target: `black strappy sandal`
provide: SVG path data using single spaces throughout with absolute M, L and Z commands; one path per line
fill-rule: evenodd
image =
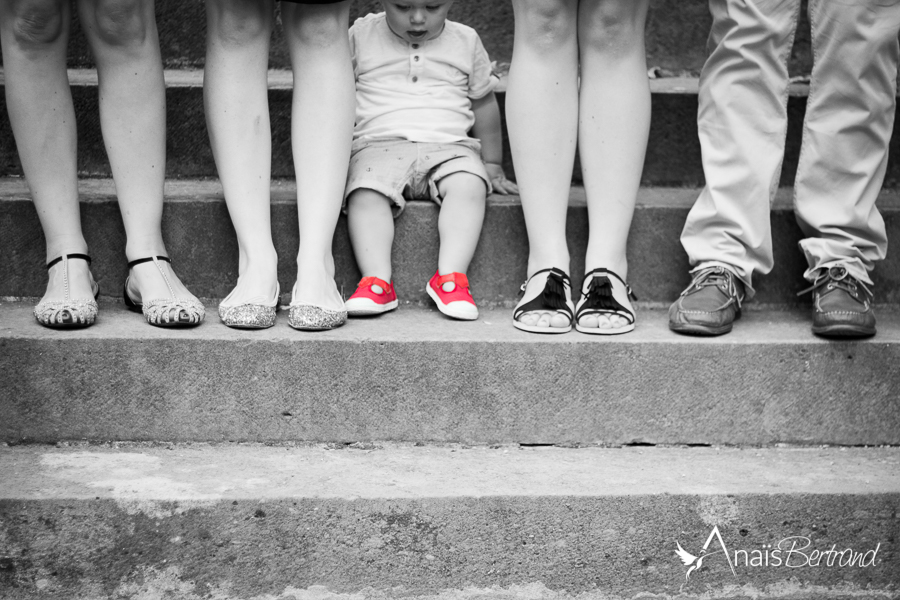
M 597 268 L 586 274 L 582 286 L 582 296 L 577 305 L 575 313 L 575 327 L 577 331 L 588 334 L 599 335 L 614 335 L 626 333 L 635 330 L 635 314 L 630 300 L 637 300 L 629 285 L 617 274 L 604 268 Z M 623 327 L 605 329 L 596 327 L 587 327 L 580 325 L 580 318 L 590 314 L 603 315 L 617 315 L 626 319 L 629 323 Z
M 523 294 L 527 288 L 530 281 L 535 277 L 543 273 L 548 273 L 547 280 L 541 293 L 531 298 L 523 297 L 514 310 L 513 321 L 514 327 L 523 331 L 535 333 L 562 334 L 571 331 L 574 317 L 574 309 L 571 299 L 571 282 L 569 276 L 563 271 L 557 268 L 549 268 L 536 271 L 521 287 Z M 528 325 L 519 321 L 519 317 L 526 313 L 536 311 L 554 311 L 565 315 L 569 321 L 569 325 L 565 327 L 541 327 L 534 325 Z

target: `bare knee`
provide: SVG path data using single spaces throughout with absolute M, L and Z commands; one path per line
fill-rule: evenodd
M 273 18 L 272 8 L 268 3 L 257 0 L 208 0 L 207 4 L 208 24 L 208 36 L 217 42 L 225 45 L 242 47 L 262 40 L 267 41 L 272 32 Z
M 633 0 L 600 0 L 582 14 L 582 19 L 579 25 L 579 44 L 582 49 L 619 55 L 643 50 L 644 24 L 646 16 L 646 3 Z
M 555 47 L 565 42 L 575 39 L 576 31 L 577 4 L 569 0 L 515 0 L 514 4 L 516 16 L 516 35 L 517 41 L 541 47 L 551 46 Z
M 445 198 L 452 196 L 456 201 L 457 198 L 461 201 L 479 204 L 485 201 L 487 193 L 487 186 L 484 180 L 480 177 L 471 173 L 465 172 L 457 172 L 446 176 L 437 184 L 442 197 Z
M 27 0 L 23 2 L 16 2 L 12 8 L 12 30 L 15 41 L 22 46 L 50 45 L 60 40 L 65 31 L 63 3 L 59 0 Z
M 293 42 L 305 48 L 314 49 L 330 48 L 346 40 L 348 27 L 349 14 L 345 3 L 336 5 L 297 5 L 283 6 L 282 18 L 288 38 Z
M 147 0 L 97 0 L 95 4 L 93 30 L 99 40 L 109 46 L 132 46 L 141 45 L 147 38 L 152 28 L 153 11 L 151 2 Z

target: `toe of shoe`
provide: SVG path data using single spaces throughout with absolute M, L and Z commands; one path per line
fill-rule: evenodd
M 686 309 L 680 302 L 676 302 L 669 308 L 669 325 L 672 330 L 687 333 L 694 333 L 702 335 L 714 335 L 729 332 L 736 317 L 736 312 L 733 307 L 729 306 L 719 310 L 711 311 Z
M 820 335 L 842 337 L 864 337 L 874 335 L 876 331 L 876 323 L 874 313 L 870 310 L 865 311 L 815 311 L 813 317 L 813 332 Z
M 471 303 L 462 301 L 449 302 L 451 303 L 438 306 L 442 313 L 453 318 L 464 320 L 473 320 L 477 319 L 479 314 L 477 306 Z

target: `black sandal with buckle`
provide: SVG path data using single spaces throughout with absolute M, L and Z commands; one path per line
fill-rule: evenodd
M 539 294 L 530 298 L 524 297 L 515 308 L 513 318 L 513 324 L 516 328 L 527 332 L 557 334 L 571 332 L 574 315 L 574 309 L 571 299 L 571 284 L 569 276 L 559 268 L 550 268 L 537 271 L 521 286 L 521 290 L 524 294 L 529 284 L 533 278 L 543 273 L 548 273 L 546 283 Z M 518 320 L 525 313 L 538 311 L 557 312 L 564 315 L 570 321 L 566 327 L 540 327 L 536 325 L 528 325 Z

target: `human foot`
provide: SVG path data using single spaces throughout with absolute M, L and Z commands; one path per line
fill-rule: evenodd
M 571 285 L 568 275 L 560 269 L 552 268 L 535 272 L 522 286 L 523 297 L 514 310 L 513 323 L 516 328 L 525 331 L 539 333 L 563 333 L 571 331 L 574 311 L 571 299 Z
M 741 305 L 745 296 L 745 286 L 734 272 L 721 266 L 712 266 L 695 272 L 691 283 L 669 309 L 669 328 L 675 332 L 692 335 L 712 336 L 725 334 L 732 330 L 733 323 L 741 314 Z
M 226 306 L 234 306 L 248 304 L 271 304 L 271 299 L 276 294 L 278 286 L 277 255 L 273 248 L 271 251 L 260 254 L 251 259 L 242 250 L 239 265 L 239 274 L 235 286 L 222 302 Z
M 333 261 L 329 261 L 329 264 L 298 265 L 296 281 L 292 289 L 291 304 L 306 304 L 318 306 L 332 310 L 344 310 L 344 301 L 334 280 L 334 272 Z
M 34 310 L 35 319 L 43 325 L 53 328 L 64 328 L 85 327 L 94 323 L 98 312 L 96 297 L 100 288 L 94 281 L 89 269 L 90 259 L 87 255 L 74 253 L 60 256 L 48 263 L 48 284 L 46 292 Z
M 301 330 L 324 330 L 336 328 L 344 324 L 347 318 L 347 311 L 344 306 L 344 301 L 337 289 L 333 276 L 333 261 L 329 261 L 328 264 L 309 267 L 298 265 L 298 275 L 292 291 L 289 318 L 289 326 Z
M 396 309 L 399 304 L 392 282 L 388 282 L 377 277 L 370 276 L 361 278 L 356 290 L 346 302 L 345 307 L 349 316 L 355 317 L 379 315 Z
M 876 320 L 872 306 L 873 294 L 867 285 L 849 273 L 845 265 L 837 265 L 829 268 L 818 276 L 812 286 L 799 294 L 813 291 L 813 333 L 824 337 L 845 338 L 861 338 L 874 336 L 876 332 Z
M 631 288 L 615 273 L 599 267 L 587 273 L 582 285 L 582 296 L 576 308 L 576 329 L 583 333 L 602 335 L 613 335 L 629 332 L 634 329 L 635 314 L 630 300 L 634 298 Z
M 465 274 L 456 272 L 443 275 L 436 272 L 426 286 L 426 291 L 442 313 L 450 317 L 461 320 L 475 320 L 478 316 L 478 310 L 471 293 L 468 280 Z
M 168 257 L 160 255 L 137 259 L 128 263 L 129 273 L 125 283 L 124 298 L 126 305 L 133 310 L 140 310 L 151 325 L 163 327 L 180 327 L 197 325 L 204 319 L 205 311 L 203 304 L 182 284 L 172 269 Z
M 219 317 L 226 326 L 241 329 L 263 329 L 275 325 L 277 307 L 280 299 L 280 290 L 275 262 L 267 269 L 249 265 L 241 268 L 241 274 L 235 287 L 229 295 L 220 302 L 218 309 Z

